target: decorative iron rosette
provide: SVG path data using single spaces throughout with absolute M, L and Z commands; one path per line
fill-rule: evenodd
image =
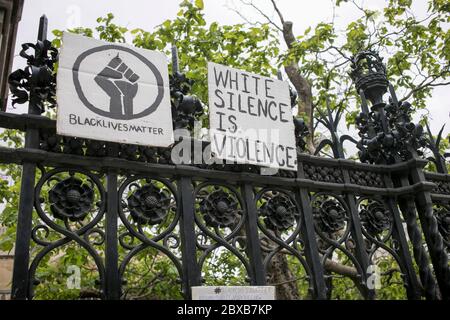
M 155 225 L 161 223 L 167 215 L 170 209 L 170 204 L 172 200 L 171 196 L 167 190 L 158 187 L 151 183 L 147 183 L 147 184 L 140 186 L 129 195 L 127 199 L 127 206 L 134 221 L 142 225 Z
M 230 194 L 221 189 L 218 189 L 208 194 L 205 198 L 201 200 L 199 209 L 203 216 L 206 225 L 212 227 L 218 227 L 222 228 L 231 227 L 237 223 L 238 217 L 238 201 Z
M 300 215 L 299 210 L 298 212 L 297 207 L 288 196 L 280 193 L 278 193 L 270 198 L 263 204 L 259 210 L 260 211 L 260 215 L 264 217 L 264 222 L 268 229 L 279 231 L 284 231 L 290 228 L 295 225 Z
M 392 224 L 390 213 L 380 201 L 368 199 L 366 203 L 361 204 L 359 213 L 363 227 L 365 228 L 370 235 L 375 236 L 380 234 L 384 231 L 389 230 Z
M 49 192 L 50 211 L 56 218 L 64 220 L 68 219 L 72 221 L 82 221 L 90 211 L 93 205 L 94 199 L 94 192 L 92 186 L 84 182 L 80 179 L 72 175 L 69 177 L 60 181 L 51 188 Z
M 49 132 L 41 131 L 40 134 L 40 144 L 39 148 L 46 151 L 58 153 L 62 151 L 61 144 L 61 137 L 57 136 L 55 132 Z
M 346 210 L 340 202 L 336 199 L 332 197 L 322 197 L 317 197 L 313 204 L 313 216 L 317 226 L 319 230 L 328 234 L 332 234 L 340 231 L 344 229 L 346 224 L 347 215 Z

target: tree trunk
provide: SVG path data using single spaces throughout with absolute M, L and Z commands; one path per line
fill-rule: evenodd
M 312 90 L 311 85 L 307 79 L 301 75 L 301 72 L 299 66 L 299 59 L 294 57 L 295 58 L 284 67 L 289 79 L 298 93 L 298 111 L 297 116 L 303 118 L 307 124 L 310 133 L 307 139 L 308 150 L 312 153 L 315 149 L 313 137 L 314 137 L 313 103 L 312 102 Z M 283 36 L 288 48 L 291 49 L 296 40 L 292 30 L 293 23 L 289 21 L 283 22 Z
M 282 253 L 275 254 L 270 263 L 267 272 L 269 279 L 268 284 L 275 285 L 276 293 L 276 300 L 297 300 L 301 298 L 299 292 L 295 275 L 292 272 L 289 267 L 286 255 Z

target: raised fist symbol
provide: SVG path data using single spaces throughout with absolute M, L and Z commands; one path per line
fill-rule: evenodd
M 126 65 L 118 55 L 109 62 L 109 63 L 94 79 L 97 84 L 103 89 L 110 98 L 110 113 L 112 118 L 130 118 L 133 114 L 133 102 L 138 90 L 138 85 L 136 82 L 140 77 Z

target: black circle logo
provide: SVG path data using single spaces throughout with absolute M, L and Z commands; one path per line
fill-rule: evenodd
M 141 118 L 154 112 L 160 104 L 164 95 L 164 82 L 161 74 L 154 64 L 140 54 L 129 48 L 116 45 L 104 45 L 87 50 L 78 56 L 73 66 L 72 71 L 74 85 L 79 98 L 86 107 L 93 112 L 99 115 L 114 119 L 127 120 Z M 108 50 L 117 50 L 117 55 L 95 76 L 94 81 L 108 96 L 110 100 L 109 111 L 106 111 L 97 107 L 88 100 L 81 87 L 79 76 L 79 71 L 81 63 L 90 55 L 96 53 Z M 139 87 L 137 82 L 140 77 L 135 71 L 130 68 L 120 56 L 121 51 L 131 54 L 141 61 L 152 72 L 156 79 L 157 93 L 155 100 L 138 113 L 134 113 L 134 108 L 133 101 L 137 94 Z

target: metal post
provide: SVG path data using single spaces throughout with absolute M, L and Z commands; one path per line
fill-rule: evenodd
M 118 239 L 117 235 L 118 231 L 118 208 L 119 204 L 118 193 L 118 173 L 114 170 L 108 169 L 106 180 L 107 188 L 107 196 L 105 226 L 105 277 L 106 275 L 105 284 L 105 297 L 109 300 L 116 300 L 120 299 L 121 287 L 118 265 Z M 119 145 L 114 143 L 107 143 L 107 152 L 109 157 L 118 157 Z
M 411 270 L 412 264 L 407 242 L 404 233 L 399 211 L 395 203 L 395 199 L 391 197 L 384 197 L 384 200 L 394 219 L 395 227 L 395 231 L 393 235 L 399 243 L 400 247 L 398 251 L 406 266 L 408 271 L 408 282 L 410 286 L 407 293 L 410 298 L 417 299 L 419 298 L 418 293 L 419 287 L 415 273 Z M 427 285 L 427 291 L 431 294 L 433 284 L 431 280 L 429 271 L 425 263 L 423 263 L 423 258 L 427 256 L 421 244 L 421 237 L 417 237 L 418 228 L 415 219 L 415 213 L 408 212 L 410 213 L 408 215 L 402 210 L 407 221 L 408 233 L 413 241 L 414 255 L 421 271 L 421 279 L 425 281 L 424 285 Z M 376 108 L 380 115 L 383 130 L 386 134 L 388 131 L 384 109 L 384 105 L 377 105 Z M 361 89 L 360 94 L 362 101 L 362 112 L 369 116 L 367 103 L 364 92 Z M 388 86 L 393 103 L 398 104 L 398 101 L 393 88 L 390 84 Z M 373 127 L 369 126 L 368 134 L 370 138 L 374 137 L 376 134 Z M 393 187 L 393 182 L 389 179 L 385 178 L 384 181 L 387 187 Z M 403 177 L 401 180 L 401 185 L 405 186 L 409 185 L 407 178 Z M 396 159 L 396 162 L 401 162 L 401 159 Z M 421 258 L 417 260 L 420 256 Z
M 174 75 L 179 72 L 179 66 L 178 51 L 176 46 L 174 45 L 173 44 L 171 49 L 172 55 L 172 74 L 174 74 Z
M 355 242 L 355 252 L 356 258 L 361 266 L 363 272 L 360 283 L 358 284 L 358 288 L 362 293 L 365 298 L 371 300 L 375 299 L 375 290 L 368 288 L 367 284 L 369 265 L 369 260 L 362 232 L 362 227 L 357 206 L 356 197 L 354 193 L 344 192 L 343 195 L 350 211 L 351 227 L 351 234 Z M 322 117 L 322 121 L 326 124 L 331 134 L 332 148 L 334 159 L 345 159 L 345 156 L 341 140 L 337 132 L 337 125 L 340 118 L 339 110 L 336 115 L 336 119 L 333 119 L 332 112 L 327 98 L 327 116 L 319 110 Z M 348 168 L 341 168 L 344 184 L 351 184 L 351 181 Z M 367 110 L 367 105 L 364 106 L 363 110 Z M 367 102 L 363 99 L 363 105 Z M 364 96 L 362 92 L 362 97 Z
M 196 286 L 200 286 L 202 282 L 201 277 L 201 271 L 197 261 L 197 258 L 195 226 L 194 188 L 190 177 L 183 176 L 178 181 L 178 191 L 180 204 L 178 210 L 181 210 L 180 219 L 180 225 L 181 247 L 182 254 L 183 280 L 183 291 L 186 299 L 191 299 L 192 296 L 191 287 Z M 176 77 L 180 70 L 177 46 L 173 44 L 171 49 L 172 57 L 172 75 Z
M 355 240 L 356 244 L 355 252 L 356 256 L 364 271 L 362 278 L 363 284 L 362 284 L 363 293 L 367 300 L 371 300 L 375 299 L 375 290 L 368 288 L 367 283 L 369 266 L 369 259 L 367 253 L 365 249 L 365 244 L 362 233 L 361 229 L 362 229 L 361 223 L 358 211 L 356 205 L 356 201 L 355 196 L 350 194 L 346 194 L 346 201 L 349 207 L 352 221 L 352 234 Z
M 252 271 L 251 284 L 254 285 L 266 285 L 266 276 L 263 264 L 263 260 L 258 231 L 257 216 L 257 210 L 255 202 L 254 193 L 251 184 L 245 184 L 241 187 L 243 195 L 247 214 L 246 226 L 247 252 L 249 256 Z
M 313 276 L 314 286 L 313 298 L 321 300 L 327 299 L 327 288 L 325 281 L 323 266 L 319 254 L 319 249 L 316 240 L 313 217 L 313 213 L 308 192 L 306 188 L 299 187 L 296 193 L 296 201 L 301 207 L 303 220 L 301 222 L 301 234 L 303 238 L 305 246 L 305 257 L 307 262 L 310 267 Z M 303 168 L 303 164 L 299 162 L 298 165 L 298 178 L 305 179 Z
M 362 231 L 362 227 L 357 206 L 356 205 L 356 199 L 355 194 L 345 193 L 345 199 L 350 211 L 352 225 L 351 227 L 352 235 L 355 241 L 356 245 L 355 251 L 356 257 L 360 264 L 364 272 L 362 279 L 361 288 L 366 299 L 371 300 L 375 299 L 375 290 L 368 288 L 367 284 L 369 265 L 369 258 L 366 249 L 365 243 L 363 237 Z M 351 183 L 349 174 L 347 169 L 342 169 L 344 179 L 344 183 L 349 184 Z
M 422 295 L 420 291 L 420 286 L 414 269 L 402 221 L 397 204 L 398 202 L 405 218 L 409 235 L 413 237 L 411 240 L 415 257 L 418 265 L 422 283 L 425 289 L 426 297 L 430 299 L 435 299 L 434 285 L 434 281 L 428 266 L 426 254 L 423 250 L 420 231 L 417 228 L 415 221 L 415 212 L 410 212 L 406 214 L 403 201 L 392 197 L 385 197 L 385 202 L 389 210 L 392 214 L 394 225 L 393 238 L 399 243 L 399 248 L 396 250 L 402 260 L 406 270 L 406 275 L 408 280 L 407 293 L 409 299 L 420 299 Z M 392 188 L 394 185 L 390 178 L 386 177 L 384 180 L 386 187 Z M 417 231 L 419 232 L 419 239 L 415 239 L 414 236 Z M 418 259 L 418 256 L 423 256 L 426 260 Z M 410 218 L 413 214 L 413 223 Z
M 431 271 L 428 265 L 428 256 L 423 247 L 422 242 L 422 234 L 417 224 L 414 203 L 405 199 L 399 199 L 399 205 L 407 223 L 407 228 L 413 247 L 414 256 L 419 268 L 419 275 L 421 279 L 427 299 L 437 299 L 438 295 L 436 291 L 436 285 Z M 419 168 L 414 168 L 413 179 L 417 182 L 426 180 Z M 398 105 L 399 103 L 393 86 L 390 82 L 388 88 L 393 104 Z M 396 184 L 401 187 L 410 185 L 408 177 L 404 175 L 396 180 Z M 426 224 L 422 229 L 431 227 L 427 223 L 429 220 L 430 222 L 436 224 L 435 218 L 426 213 L 421 220 L 427 220 Z M 438 253 L 431 249 L 431 254 L 435 256 L 433 263 L 438 262 L 435 260 L 441 260 L 445 258 L 437 258 Z M 449 272 L 447 262 L 445 262 L 447 271 L 443 271 L 442 274 L 449 276 Z M 447 298 L 449 293 L 450 284 L 447 283 Z M 428 192 L 428 197 L 430 201 L 431 212 L 432 210 L 432 203 Z M 428 233 L 424 229 L 423 232 L 426 238 Z M 440 236 L 436 226 L 437 237 Z M 442 252 L 446 252 L 441 245 Z M 418 203 L 423 203 L 420 199 Z M 438 270 L 437 275 L 441 273 Z M 439 242 L 438 238 L 435 242 Z M 424 195 L 425 200 L 427 195 Z M 415 156 L 415 151 L 413 153 Z
M 396 199 L 406 221 L 408 233 L 410 237 L 413 248 L 413 253 L 419 268 L 419 274 L 423 287 L 425 295 L 427 299 L 437 299 L 439 296 L 436 289 L 436 284 L 428 264 L 428 256 L 423 247 L 422 238 L 422 234 L 416 222 L 416 207 L 415 209 L 413 198 L 409 197 L 406 198 Z M 408 173 L 401 173 L 393 182 L 387 181 L 387 187 L 397 186 L 398 187 L 403 187 L 411 185 L 408 178 Z M 394 88 L 390 82 L 388 88 L 394 106 L 399 104 Z M 399 212 L 397 206 L 392 199 L 390 205 L 395 212 Z M 386 122 L 386 117 L 383 109 L 382 120 Z M 418 158 L 414 149 L 412 152 L 414 158 Z M 409 279 L 416 281 L 415 274 Z M 397 155 L 396 162 L 400 162 L 402 161 Z M 403 243 L 403 247 L 407 245 L 406 239 Z M 423 230 L 425 237 L 426 235 L 425 229 Z M 417 284 L 412 283 L 413 286 L 417 286 Z M 421 181 L 425 181 L 424 176 Z M 409 256 L 404 258 L 409 260 Z M 427 228 L 424 225 L 422 229 Z M 412 171 L 420 169 L 416 168 Z M 403 233 L 403 229 L 399 232 Z M 415 181 L 417 182 L 421 180 L 420 179 Z M 398 218 L 395 215 L 394 218 Z M 411 291 L 414 288 L 410 288 Z M 385 127 L 384 130 L 386 132 Z
M 443 244 L 443 239 L 438 229 L 438 225 L 433 210 L 433 203 L 431 197 L 430 191 L 422 190 L 417 193 L 415 201 L 420 221 L 432 262 L 441 294 L 442 299 L 446 300 L 450 299 L 450 271 L 447 254 Z M 410 172 L 412 183 L 417 184 L 426 181 L 422 168 L 417 167 L 410 169 Z
M 23 163 L 22 170 L 21 186 L 15 247 L 13 273 L 11 299 L 22 300 L 28 298 L 29 280 L 28 269 L 30 256 L 29 252 L 32 226 L 32 217 L 34 201 L 34 193 L 36 169 L 36 163 L 27 161 Z M 25 149 L 39 149 L 39 130 L 28 128 L 25 135 Z M 48 23 L 47 18 L 44 14 L 40 19 L 37 41 L 45 41 L 47 37 L 47 27 Z M 41 115 L 40 109 L 34 103 L 32 97 L 29 98 L 28 114 Z M 30 88 L 30 96 L 33 92 L 33 88 Z M 32 87 L 35 81 L 31 81 Z
M 181 177 L 178 182 L 178 192 L 181 203 L 180 228 L 182 257 L 183 265 L 183 290 L 186 299 L 191 299 L 191 286 L 201 286 L 201 270 L 200 270 L 197 262 L 196 247 L 196 243 L 194 211 L 194 192 L 191 179 L 188 177 Z
M 429 257 L 423 246 L 422 233 L 417 224 L 416 209 L 414 203 L 414 194 L 407 197 L 401 197 L 397 199 L 398 205 L 402 213 L 407 226 L 407 230 L 412 247 L 414 257 L 418 267 L 419 275 L 424 290 L 425 298 L 433 300 L 438 299 L 437 288 L 429 263 Z M 387 181 L 387 187 L 404 187 L 409 185 L 408 177 L 404 176 L 394 178 L 393 182 Z M 409 250 L 403 254 L 404 258 L 407 262 L 408 269 L 412 268 L 412 262 L 409 254 Z M 414 270 L 408 270 L 409 273 L 413 273 L 409 277 L 417 282 Z M 415 291 L 419 289 L 413 288 L 420 285 L 412 282 L 412 288 L 407 289 Z M 403 227 L 400 221 L 395 223 L 399 225 L 400 230 L 403 234 Z M 407 242 L 406 239 L 400 242 L 401 246 L 407 246 Z M 398 211 L 397 207 L 394 202 L 391 206 L 397 211 Z M 393 217 L 398 219 L 397 214 Z M 405 250 L 401 248 L 403 252 Z

